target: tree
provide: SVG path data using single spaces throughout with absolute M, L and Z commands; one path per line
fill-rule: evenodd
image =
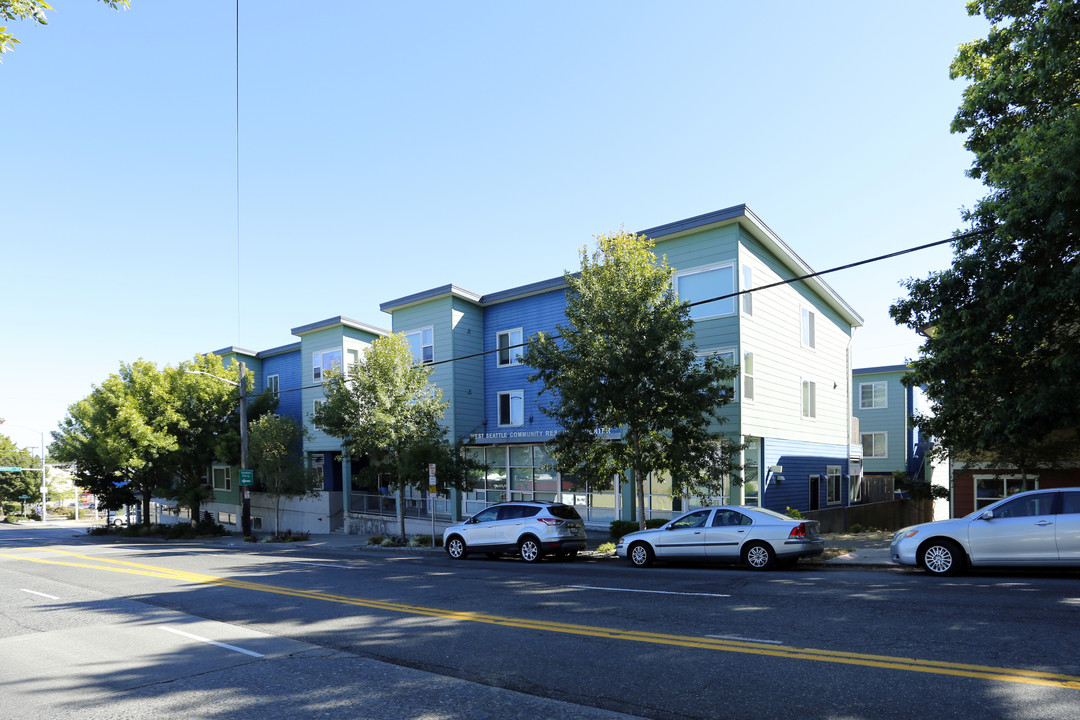
M 6 514 L 11 507 L 23 508 L 24 502 L 21 496 L 26 495 L 33 499 L 40 499 L 40 473 L 33 474 L 21 471 L 2 471 L 0 475 L 0 514 Z M 39 461 L 27 448 L 20 448 L 11 439 L 4 435 L 0 435 L 0 467 L 40 468 Z
M 962 217 L 972 228 L 954 239 L 954 261 L 948 270 L 904 282 L 910 295 L 894 304 L 890 311 L 897 323 L 931 331 L 905 383 L 926 388 L 931 411 L 916 418 L 921 428 L 939 440 L 938 447 L 956 455 L 1024 468 L 1076 458 L 1075 428 L 1080 427 L 1080 409 L 1075 390 L 1080 383 L 1080 246 L 1080 4 L 1065 0 L 977 0 L 968 4 L 969 14 L 983 14 L 994 24 L 987 37 L 961 46 L 951 66 L 951 77 L 970 79 L 951 129 L 968 134 L 965 145 L 976 157 L 967 175 L 984 181 L 991 191 Z
M 549 445 L 558 470 L 601 489 L 611 488 L 614 477 L 632 469 L 637 495 L 639 527 L 644 528 L 644 482 L 653 473 L 670 473 L 675 494 L 706 498 L 722 495 L 725 479 L 737 483 L 735 457 L 741 446 L 720 434 L 721 408 L 731 401 L 736 369 L 716 356 L 697 357 L 689 306 L 679 301 L 671 285 L 671 268 L 653 253 L 651 240 L 621 231 L 613 235 L 596 235 L 597 247 L 591 256 L 582 248 L 580 274 L 565 273 L 567 325 L 558 325 L 555 336 L 541 331 L 528 344 L 521 360 L 536 370 L 529 382 L 541 381 L 551 400 L 540 410 L 557 421 L 559 429 Z M 604 429 L 622 429 L 622 440 L 614 442 L 603 439 Z
M 42 25 L 48 24 L 45 12 L 53 9 L 50 5 L 42 0 L 0 0 L 0 20 L 16 20 L 31 19 Z M 20 42 L 12 33 L 7 32 L 6 26 L 0 26 L 0 62 L 4 53 L 14 50 L 14 45 Z M 128 8 L 130 4 L 129 0 L 98 0 L 115 9 Z
M 171 431 L 178 419 L 172 405 L 165 376 L 154 363 L 140 360 L 130 364 L 122 364 L 118 373 L 110 376 L 86 398 L 71 406 L 58 431 L 53 433 L 52 452 L 58 460 L 76 464 L 76 483 L 97 495 L 105 508 L 114 510 L 138 500 L 141 504 L 143 522 L 148 524 L 150 498 L 169 481 L 168 459 L 177 449 L 177 441 Z
M 280 534 L 280 506 L 282 498 L 297 498 L 318 497 L 322 488 L 320 478 L 314 470 L 305 466 L 303 459 L 302 446 L 305 430 L 293 420 L 272 414 L 266 414 L 250 424 L 249 439 L 249 454 L 252 467 L 262 487 L 274 500 L 275 513 L 274 534 Z
M 404 490 L 411 486 L 424 493 L 428 488 L 427 464 L 446 458 L 446 431 L 441 423 L 448 403 L 442 400 L 441 391 L 429 382 L 429 368 L 415 365 L 412 352 L 403 334 L 393 334 L 377 338 L 359 361 L 344 372 L 328 371 L 324 384 L 325 402 L 318 407 L 313 416 L 314 424 L 329 434 L 342 439 L 342 450 L 354 459 L 368 458 L 369 462 L 359 473 L 386 478 L 396 492 L 401 535 L 405 537 L 404 506 Z M 439 470 L 439 490 L 467 487 L 464 476 L 454 477 Z

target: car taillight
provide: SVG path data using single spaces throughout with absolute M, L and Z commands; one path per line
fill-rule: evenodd
M 806 524 L 804 523 L 799 523 L 797 526 L 793 527 L 789 534 L 789 539 L 797 539 L 799 538 L 804 539 L 807 537 Z
M 547 518 L 536 518 L 541 522 L 553 526 L 557 526 L 563 524 L 564 522 L 563 520 L 557 518 L 549 517 Z

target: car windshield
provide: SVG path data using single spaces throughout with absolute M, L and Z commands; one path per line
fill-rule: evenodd
M 794 519 L 787 515 L 782 514 L 778 512 L 761 507 L 754 507 L 753 509 L 755 512 L 764 514 L 769 516 L 787 521 Z

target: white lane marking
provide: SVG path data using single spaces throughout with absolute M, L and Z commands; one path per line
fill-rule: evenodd
M 730 635 L 706 635 L 705 637 L 717 639 L 738 641 L 779 645 L 783 645 L 784 641 L 748 638 Z
M 258 658 L 264 657 L 264 655 L 256 652 L 231 645 L 215 641 L 166 626 L 160 626 L 160 629 L 166 631 L 192 639 Z
M 574 586 L 566 586 L 572 589 L 599 590 L 621 592 L 646 593 L 653 594 L 664 594 L 686 596 L 713 597 L 727 598 L 732 596 L 725 594 L 701 593 L 635 589 L 576 585 Z
M 54 600 L 58 600 L 61 598 L 54 596 L 39 592 L 27 589 L 20 589 L 24 592 L 50 599 Z

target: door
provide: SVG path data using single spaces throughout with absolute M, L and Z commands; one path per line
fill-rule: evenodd
M 739 559 L 741 545 L 748 536 L 752 521 L 748 516 L 735 510 L 722 508 L 715 511 L 712 521 L 705 531 L 705 554 L 708 558 L 723 561 L 735 561 Z
M 467 547 L 478 548 L 492 545 L 497 542 L 495 538 L 499 515 L 500 507 L 489 507 L 476 515 L 462 528 Z
M 663 530 L 658 532 L 655 546 L 657 557 L 676 558 L 682 557 L 689 558 L 703 558 L 705 553 L 705 537 L 704 532 L 712 510 L 707 509 L 689 513 L 675 520 Z
M 1059 557 L 1063 563 L 1080 565 L 1080 492 L 1074 491 L 1062 492 L 1062 506 L 1056 521 L 1056 534 Z
M 1020 496 L 992 507 L 993 518 L 986 519 L 978 516 L 968 525 L 969 545 L 973 564 L 1006 564 L 1051 563 L 1057 562 L 1058 556 L 1055 524 L 1057 516 L 1053 514 L 1053 502 L 1057 493 L 1047 492 Z
M 820 475 L 811 475 L 810 478 L 809 510 L 818 510 L 820 506 Z

